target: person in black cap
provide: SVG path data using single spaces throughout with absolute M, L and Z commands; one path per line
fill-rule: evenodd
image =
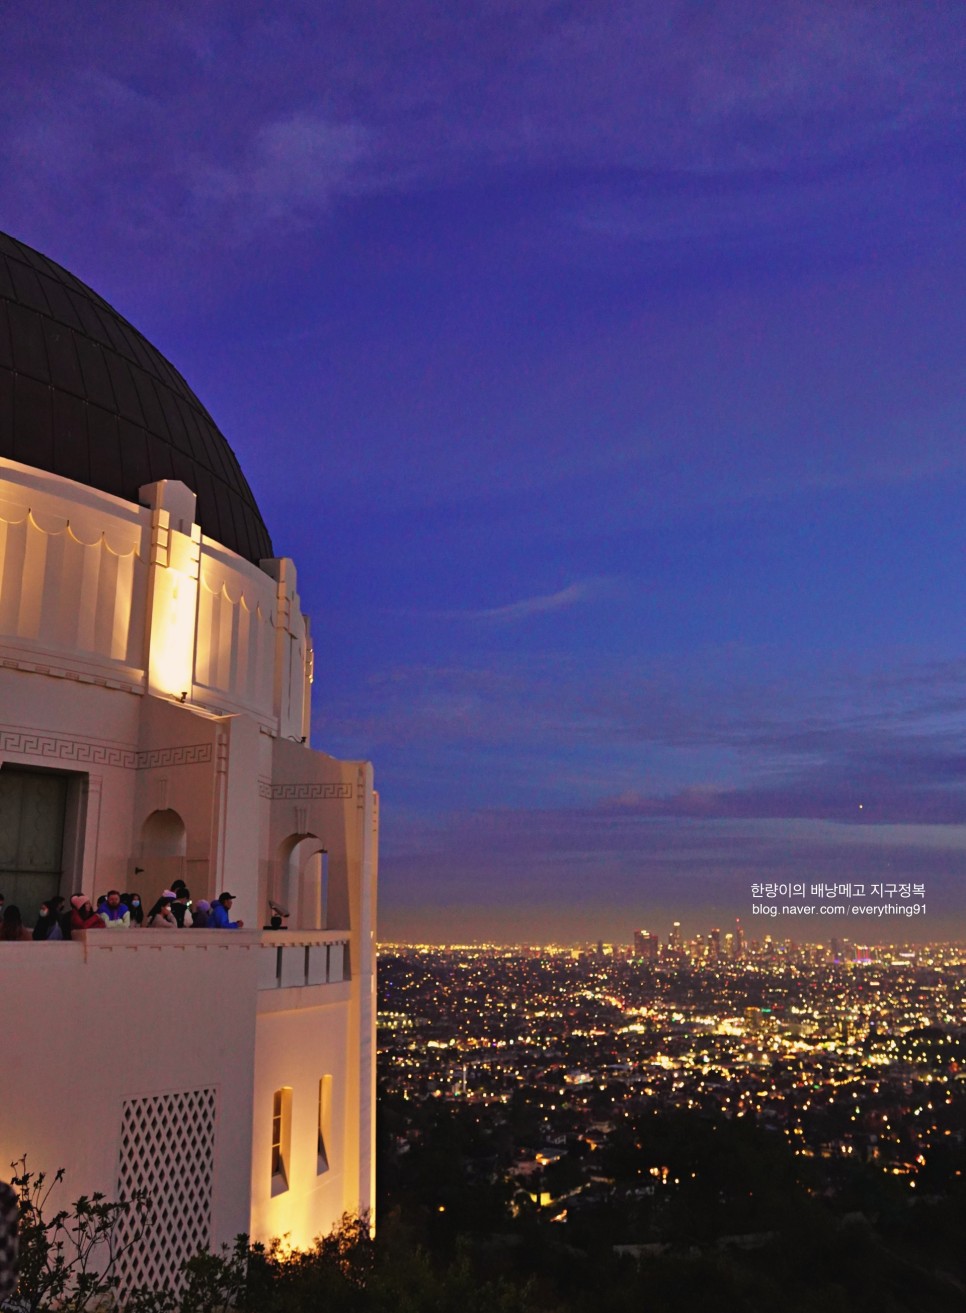
M 240 920 L 234 921 L 230 920 L 230 909 L 235 896 L 231 893 L 226 891 L 221 894 L 218 899 L 212 906 L 209 921 L 209 928 L 237 929 L 243 927 L 244 922 Z

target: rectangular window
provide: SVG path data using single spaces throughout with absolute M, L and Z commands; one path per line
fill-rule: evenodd
M 291 1155 L 291 1101 L 292 1091 L 290 1087 L 282 1087 L 274 1092 L 273 1101 L 271 1165 L 271 1194 L 275 1195 L 289 1189 L 289 1175 Z
M 61 891 L 65 870 L 65 826 L 73 782 L 82 778 L 53 770 L 20 767 L 5 763 L 0 770 L 0 889 L 5 893 L 8 904 L 18 905 L 26 922 L 33 926 L 38 904 Z
M 331 1127 L 332 1075 L 324 1075 L 319 1082 L 318 1105 L 317 1160 L 317 1174 L 321 1174 L 329 1170 L 330 1163 L 329 1152 L 331 1145 Z

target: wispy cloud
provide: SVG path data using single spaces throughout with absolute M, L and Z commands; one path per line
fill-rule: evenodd
M 613 663 L 592 673 L 561 654 L 498 654 L 492 666 L 402 666 L 370 685 L 360 705 L 330 708 L 327 729 L 347 755 L 372 755 L 385 764 L 402 751 L 410 784 L 419 762 L 448 761 L 443 793 L 457 805 L 467 804 L 479 788 L 473 763 L 480 754 L 500 753 L 526 775 L 531 798 L 580 801 L 605 824 L 620 824 L 649 819 L 731 821 L 806 819 L 864 826 L 929 824 L 960 827 L 966 820 L 966 754 L 962 748 L 966 710 L 960 693 L 961 662 L 898 666 L 892 676 L 815 670 L 778 680 L 770 674 L 736 673 L 710 681 L 706 671 L 656 667 L 648 672 Z M 505 765 L 489 798 L 508 800 L 520 791 L 515 766 Z
M 256 127 L 236 158 L 222 161 L 196 156 L 187 184 L 187 203 L 206 230 L 214 225 L 244 241 L 275 225 L 289 227 L 314 221 L 328 210 L 336 199 L 366 187 L 362 167 L 373 155 L 372 135 L 361 123 L 334 120 L 315 110 L 302 110 L 267 121 Z
M 60 23 L 48 13 L 49 38 L 37 60 L 35 23 L 14 17 L 4 38 L 9 54 L 5 172 L 9 199 L 69 180 L 97 213 L 121 210 L 137 191 L 150 194 L 149 206 L 174 224 L 222 218 L 225 202 L 248 209 L 248 236 L 257 237 L 265 223 L 325 215 L 336 198 L 507 167 L 604 168 L 649 177 L 662 170 L 712 178 L 752 174 L 914 142 L 917 149 L 963 118 L 962 27 L 953 16 L 884 2 L 874 14 L 834 2 L 817 12 L 801 0 L 770 7 L 751 1 L 699 11 L 686 2 L 654 5 L 617 1 L 572 13 L 548 0 L 500 5 L 500 22 L 484 10 L 475 16 L 419 0 L 394 10 L 361 1 L 350 15 L 315 13 L 307 24 L 295 7 L 278 6 L 270 20 L 255 7 L 207 6 L 200 15 L 150 13 L 115 30 L 85 29 L 66 5 Z M 597 230 L 651 223 L 637 213 L 588 215 Z M 792 212 L 807 211 L 814 184 L 806 180 Z M 124 89 L 151 84 L 150 98 Z M 684 223 L 707 222 L 686 210 Z M 724 221 L 743 225 L 743 210 Z
M 501 606 L 471 610 L 451 612 L 452 617 L 480 623 L 511 624 L 537 616 L 569 609 L 586 600 L 592 591 L 591 586 L 584 582 L 575 582 L 553 593 L 534 596 Z
M 623 794 L 601 804 L 601 813 L 609 817 L 674 818 L 693 820 L 818 820 L 854 825 L 946 825 L 962 829 L 966 815 L 966 797 L 962 786 L 966 779 L 963 762 L 944 784 L 928 787 L 886 777 L 883 771 L 856 772 L 845 779 L 840 769 L 829 771 L 824 779 L 820 770 L 777 786 L 725 789 L 715 786 L 695 787 L 664 795 Z
M 585 939 L 610 933 L 624 940 L 636 915 L 645 924 L 686 914 L 700 930 L 737 916 L 750 917 L 752 880 L 846 881 L 925 880 L 932 933 L 944 917 L 954 918 L 958 935 L 966 861 L 966 845 L 961 828 L 920 826 L 847 827 L 818 820 L 752 820 L 616 816 L 589 809 L 559 809 L 482 810 L 455 814 L 433 830 L 385 831 L 385 861 L 392 874 L 382 909 L 384 927 L 391 925 L 415 891 L 426 915 L 437 905 L 434 893 L 443 881 L 451 899 L 461 902 L 493 886 L 493 871 L 499 869 L 504 893 L 466 922 L 484 937 L 496 907 L 510 908 L 531 937 L 571 915 L 570 937 Z
M 605 579 L 591 579 L 574 582 L 552 593 L 540 594 L 492 607 L 435 609 L 427 611 L 406 611 L 405 614 L 417 619 L 464 622 L 479 625 L 510 625 L 543 615 L 566 611 L 601 595 L 614 583 Z M 464 672 L 470 679 L 474 679 L 472 672 Z M 453 672 L 443 672 L 448 676 Z

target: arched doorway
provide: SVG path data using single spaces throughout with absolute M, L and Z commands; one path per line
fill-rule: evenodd
M 296 834 L 288 837 L 279 846 L 272 899 L 290 911 L 287 926 L 292 929 L 322 929 L 325 925 L 326 903 L 325 875 L 327 854 L 320 838 L 313 834 Z
M 185 862 L 187 846 L 185 825 L 180 815 L 171 808 L 152 812 L 142 824 L 138 865 L 144 869 L 135 878 L 134 886 L 141 893 L 143 905 L 147 911 L 165 888 L 170 888 L 175 879 L 185 879 Z

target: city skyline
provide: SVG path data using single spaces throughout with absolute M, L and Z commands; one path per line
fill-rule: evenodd
M 614 940 L 642 925 L 750 923 L 754 881 L 924 883 L 927 918 L 902 932 L 929 940 L 966 934 L 964 550 L 964 152 L 966 27 L 952 10 L 745 2 L 727 8 L 607 3 L 590 12 L 546 2 L 444 12 L 419 0 L 397 7 L 222 4 L 126 12 L 53 3 L 8 18 L 1 61 L 0 227 L 67 266 L 143 330 L 184 374 L 236 451 L 280 555 L 293 556 L 317 648 L 313 748 L 375 762 L 383 807 L 379 933 L 385 939 Z
M 603 952 L 606 957 L 616 952 L 625 961 L 637 960 L 632 943 L 638 931 L 632 931 L 623 939 L 614 940 L 550 941 L 519 941 L 455 940 L 445 941 L 381 939 L 378 944 L 379 953 L 391 953 L 402 949 L 415 951 L 516 952 L 578 954 Z M 950 940 L 936 937 L 877 939 L 832 935 L 815 938 L 801 936 L 796 939 L 769 934 L 758 940 L 749 936 L 744 946 L 744 956 L 760 956 L 774 949 L 781 957 L 788 951 L 819 949 L 831 954 L 839 943 L 850 950 L 860 949 L 877 954 L 897 954 L 946 948 L 961 953 L 966 946 L 962 940 Z M 707 946 L 714 927 L 685 937 L 685 948 L 700 940 Z M 725 941 L 731 939 L 733 932 L 722 932 L 721 962 L 733 960 L 733 954 L 725 949 Z M 709 952 L 707 963 L 717 960 Z M 660 940 L 660 949 L 665 948 L 667 940 Z M 692 959 L 688 965 L 702 965 Z M 659 954 L 658 961 L 664 962 L 663 954 Z M 666 964 L 674 967 L 669 959 Z

